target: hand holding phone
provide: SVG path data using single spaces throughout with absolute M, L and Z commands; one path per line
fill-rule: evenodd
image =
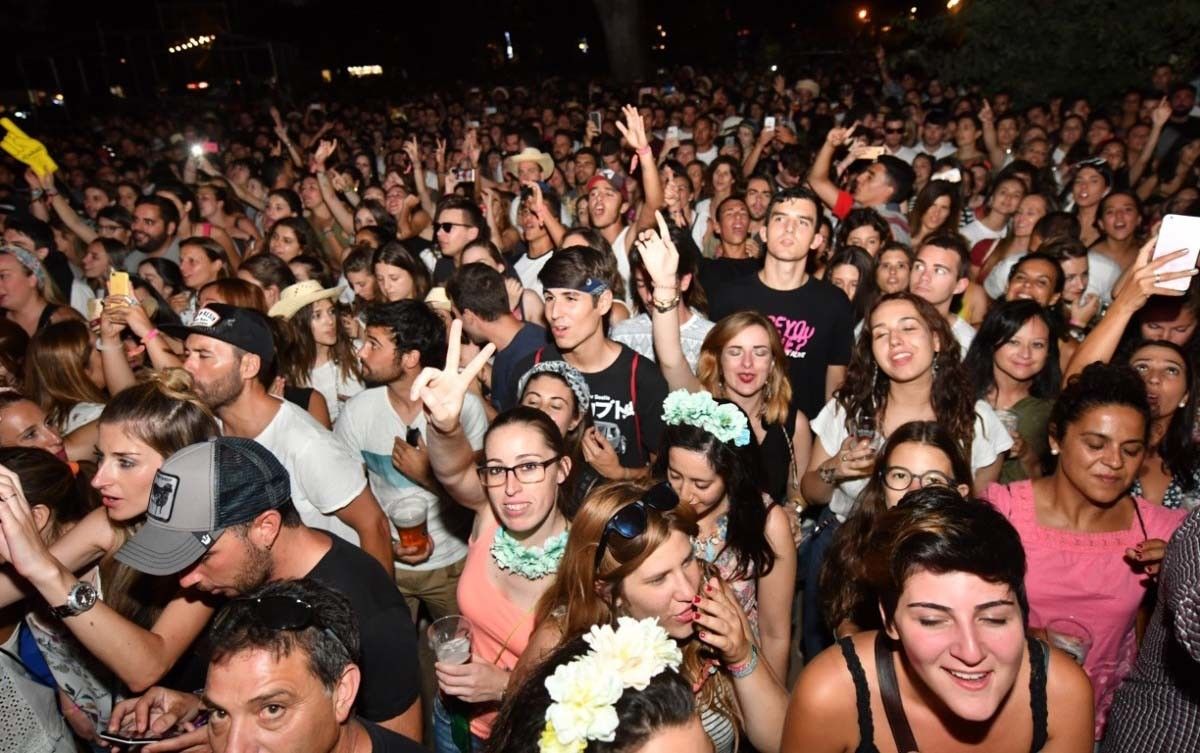
M 764 118 L 763 125 L 764 130 L 774 130 L 776 127 L 776 118 L 773 116 L 768 116 Z
M 1183 256 L 1163 263 L 1156 270 L 1156 287 L 1165 288 L 1182 292 L 1187 290 L 1192 280 L 1192 276 L 1178 275 L 1171 279 L 1158 279 L 1171 277 L 1173 273 L 1186 273 L 1196 267 L 1197 260 L 1200 255 L 1200 217 L 1167 214 L 1162 221 L 1153 253 L 1151 258 L 1152 262 L 1180 250 L 1186 251 Z
M 601 112 L 597 111 L 590 111 L 588 114 L 588 119 L 595 127 L 597 131 L 602 130 L 603 120 L 603 116 Z

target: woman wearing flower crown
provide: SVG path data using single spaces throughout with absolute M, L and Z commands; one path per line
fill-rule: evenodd
M 737 599 L 762 647 L 763 657 L 778 677 L 786 678 L 791 630 L 792 603 L 795 589 L 796 553 L 786 512 L 776 504 L 765 505 L 758 484 L 761 477 L 759 460 L 746 415 L 732 402 L 717 403 L 709 393 L 676 390 L 665 399 L 663 417 L 666 428 L 655 468 L 657 477 L 665 477 L 679 497 L 691 505 L 696 514 L 699 533 L 693 544 L 696 555 L 716 568 Z
M 730 400 L 751 418 L 750 427 L 756 439 L 766 490 L 775 501 L 799 500 L 800 476 L 807 467 L 812 439 L 807 417 L 791 405 L 794 386 L 789 383 L 785 353 L 776 328 L 763 314 L 743 310 L 719 320 L 705 338 L 694 375 L 682 351 L 677 307 L 665 305 L 676 295 L 679 252 L 670 239 L 670 229 L 660 214 L 658 232 L 647 230 L 638 237 L 638 255 L 653 285 L 652 312 L 654 345 L 658 363 L 671 389 L 705 390 L 715 397 Z
M 691 753 L 712 753 L 713 747 L 696 714 L 695 695 L 679 671 L 683 656 L 676 642 L 652 619 L 619 618 L 619 626 L 594 625 L 588 633 L 562 645 L 510 694 L 498 717 L 488 749 L 493 753 L 633 753 L 670 750 Z
M 787 700 L 786 691 L 765 661 L 761 660 L 750 625 L 735 596 L 708 564 L 696 557 L 692 542 L 698 532 L 693 506 L 681 503 L 670 486 L 617 482 L 596 489 L 575 516 L 557 576 L 537 607 L 537 628 L 522 659 L 522 672 L 529 671 L 556 646 L 585 634 L 593 625 L 615 625 L 620 617 L 655 618 L 678 645 L 682 655 L 681 673 L 692 686 L 702 724 L 718 753 L 730 753 L 741 733 L 761 753 L 776 753 Z
M 567 536 L 567 519 L 561 508 L 570 495 L 566 488 L 572 465 L 561 431 L 544 411 L 523 405 L 498 415 L 486 433 L 479 466 L 459 421 L 465 394 L 495 348 L 489 343 L 461 371 L 426 368 L 414 382 L 411 396 L 424 402 L 430 462 L 437 479 L 453 499 L 476 513 L 457 593 L 461 610 L 473 625 L 471 662 L 463 664 L 434 664 L 441 693 L 470 704 L 472 749 L 480 747 L 489 735 L 496 708 L 532 632 L 534 607 L 549 586 L 562 558 Z M 440 753 L 457 753 L 449 715 L 439 696 L 434 708 L 435 748 Z M 446 364 L 460 364 L 461 323 L 455 319 L 451 326 Z
M 852 510 L 875 465 L 878 447 L 900 426 L 913 420 L 933 420 L 943 425 L 970 463 L 975 490 L 997 479 L 1012 438 L 986 401 L 976 401 L 960 364 L 960 349 L 945 319 L 928 302 L 907 292 L 884 295 L 873 306 L 858 337 L 844 383 L 812 423 L 816 440 L 802 486 L 806 502 L 826 505 L 806 554 L 804 568 L 806 572 L 803 637 L 805 653 L 810 658 L 833 642 L 821 619 L 818 599 L 820 567 L 834 532 Z
M 1083 671 L 1068 654 L 1026 634 L 1029 606 L 1025 591 L 1026 560 L 1020 536 L 1003 515 L 981 500 L 963 498 L 957 489 L 935 486 L 913 491 L 880 516 L 871 537 L 864 573 L 877 599 L 884 628 L 843 638 L 806 665 L 794 688 L 783 731 L 782 750 L 786 753 L 904 753 L 917 750 L 986 753 L 1087 753 L 1093 750 L 1091 689 Z

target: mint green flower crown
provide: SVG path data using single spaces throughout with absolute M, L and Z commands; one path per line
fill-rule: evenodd
M 687 425 L 704 430 L 716 437 L 719 441 L 727 443 L 731 442 L 738 447 L 747 446 L 750 441 L 748 421 L 744 413 L 733 403 L 718 404 L 710 394 L 704 391 L 692 393 L 683 388 L 670 393 L 664 401 L 662 418 L 667 425 Z

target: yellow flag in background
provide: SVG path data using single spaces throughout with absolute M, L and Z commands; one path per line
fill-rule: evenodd
M 10 118 L 0 118 L 0 124 L 7 132 L 0 142 L 0 148 L 25 164 L 31 167 L 39 177 L 54 173 L 58 168 L 43 144 L 24 133 Z

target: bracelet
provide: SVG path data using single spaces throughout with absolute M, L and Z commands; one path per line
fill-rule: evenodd
M 153 328 L 147 332 L 146 335 L 141 338 L 141 343 L 144 345 L 152 340 L 160 334 L 159 328 Z
M 836 482 L 836 466 L 829 466 L 823 465 L 818 467 L 818 475 L 821 481 L 827 485 L 834 486 Z
M 677 306 L 680 300 L 680 296 L 677 294 L 671 298 L 665 301 L 661 301 L 656 298 L 652 298 L 652 304 L 656 311 L 660 313 L 667 313 Z
M 47 198 L 52 198 L 59 195 L 55 189 L 47 189 L 44 193 Z
M 644 157 L 652 155 L 652 148 L 648 145 L 646 146 L 635 150 L 638 155 Z
M 41 198 L 46 192 L 42 189 L 31 189 L 30 194 L 31 200 L 37 200 Z
M 105 352 L 114 351 L 119 349 L 119 345 L 118 347 L 107 348 L 103 347 L 101 338 L 97 336 L 94 346 L 95 350 L 102 353 Z
M 744 663 L 726 665 L 726 668 L 734 679 L 744 679 L 753 673 L 759 664 L 759 657 L 757 647 L 751 643 L 750 655 Z

